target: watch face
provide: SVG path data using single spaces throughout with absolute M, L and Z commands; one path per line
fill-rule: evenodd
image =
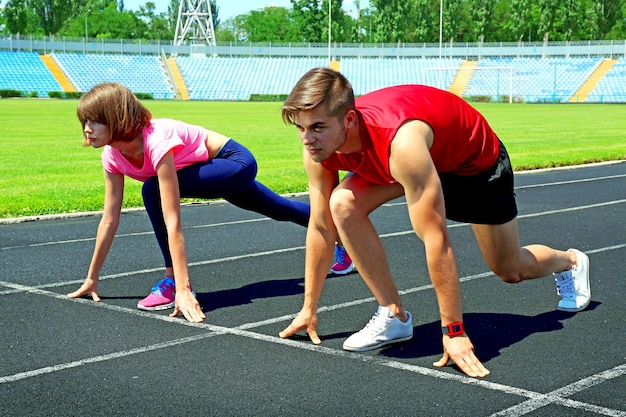
M 455 322 L 442 327 L 442 332 L 444 335 L 448 335 L 450 337 L 462 335 L 465 333 L 464 326 L 462 322 Z

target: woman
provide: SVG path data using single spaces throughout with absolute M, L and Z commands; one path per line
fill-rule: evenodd
M 143 106 L 130 90 L 118 83 L 104 83 L 96 86 L 80 98 L 77 114 L 83 128 L 85 146 L 104 148 L 102 154 L 105 181 L 104 212 L 98 227 L 94 251 L 85 282 L 78 290 L 67 295 L 72 298 L 90 295 L 94 301 L 100 301 L 97 291 L 99 272 L 109 251 L 119 223 L 122 204 L 125 176 L 144 182 L 142 193 L 144 203 L 165 261 L 165 278 L 155 285 L 149 295 L 138 303 L 138 308 L 146 310 L 159 310 L 174 307 L 173 317 L 181 312 L 189 322 L 202 322 L 205 316 L 191 289 L 184 238 L 180 216 L 180 198 L 222 198 L 242 208 L 255 211 L 277 220 L 291 221 L 306 227 L 311 209 L 308 204 L 283 198 L 255 180 L 257 166 L 253 155 L 244 147 L 228 137 L 201 127 L 170 119 L 153 119 L 149 110 Z

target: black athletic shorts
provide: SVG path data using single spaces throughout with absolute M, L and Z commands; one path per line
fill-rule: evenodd
M 468 176 L 463 176 L 445 173 L 439 175 L 443 188 L 447 218 L 455 221 L 479 224 L 504 224 L 517 216 L 518 212 L 515 199 L 513 172 L 508 154 L 503 144 L 499 141 L 499 156 L 495 164 L 487 170 L 479 174 Z

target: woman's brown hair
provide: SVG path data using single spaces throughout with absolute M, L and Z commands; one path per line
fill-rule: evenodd
M 88 147 L 89 142 L 84 131 L 84 127 L 87 120 L 106 125 L 109 130 L 109 142 L 120 141 L 131 141 L 149 124 L 152 117 L 151 113 L 128 88 L 119 83 L 103 83 L 95 86 L 81 97 L 78 104 L 77 115 L 83 127 L 84 143 Z

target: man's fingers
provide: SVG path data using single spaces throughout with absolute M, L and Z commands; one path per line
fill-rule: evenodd
M 94 302 L 100 302 L 101 300 L 97 293 L 95 292 L 91 292 L 91 296 Z
M 72 298 L 77 298 L 82 296 L 83 294 L 81 290 L 78 290 L 67 294 L 67 297 Z
M 480 378 L 485 377 L 491 373 L 475 356 L 471 356 L 473 357 L 461 358 L 457 360 L 452 359 L 455 364 L 466 374 L 472 377 L 476 377 Z M 433 366 L 438 367 L 442 367 L 446 366 L 449 362 L 451 358 L 447 352 L 444 352 L 442 358 L 438 361 L 433 363 Z
M 311 329 L 307 332 L 313 344 L 318 345 L 322 344 L 321 343 L 321 340 L 318 335 L 316 330 L 315 329 Z
M 447 353 L 445 351 L 442 357 L 439 361 L 433 363 L 433 366 L 438 367 L 443 367 L 447 365 L 450 359 L 448 354 Z
M 293 329 L 294 326 L 291 323 L 288 327 L 281 332 L 279 333 L 279 337 L 282 338 L 287 338 L 291 336 L 298 331 Z
M 461 360 L 455 362 L 463 372 L 472 377 L 484 377 L 490 374 L 490 373 L 478 359 L 474 356 L 475 357 L 468 357 Z

